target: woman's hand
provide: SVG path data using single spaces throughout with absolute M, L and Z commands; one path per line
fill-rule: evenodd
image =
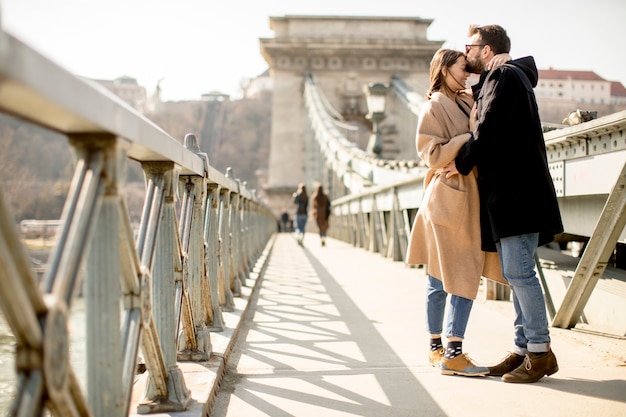
M 495 55 L 488 64 L 486 69 L 490 70 L 494 68 L 507 62 L 512 60 L 512 57 L 507 53 L 503 53 L 501 54 Z

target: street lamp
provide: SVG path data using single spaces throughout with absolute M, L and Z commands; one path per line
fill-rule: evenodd
M 371 83 L 366 86 L 365 91 L 369 114 L 365 117 L 372 121 L 372 132 L 366 150 L 377 157 L 381 156 L 383 146 L 379 128 L 379 124 L 385 117 L 386 94 L 389 89 L 389 84 L 377 83 Z

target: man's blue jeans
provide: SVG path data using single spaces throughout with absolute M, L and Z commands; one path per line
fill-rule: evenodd
M 444 315 L 448 293 L 444 291 L 442 281 L 428 274 L 428 282 L 426 292 L 426 319 L 427 331 L 431 334 L 442 334 Z M 473 300 L 454 295 L 451 295 L 449 309 L 447 319 L 446 337 L 455 337 L 464 338 L 464 336 L 473 303 Z
M 535 261 L 534 256 L 538 242 L 538 233 L 527 234 L 503 238 L 497 243 L 497 248 L 502 267 L 504 277 L 509 283 L 512 291 L 515 314 L 514 326 L 515 332 L 514 345 L 516 354 L 525 355 L 527 351 L 535 353 L 548 352 L 550 344 L 550 340 L 544 295 L 538 278 L 535 271 Z

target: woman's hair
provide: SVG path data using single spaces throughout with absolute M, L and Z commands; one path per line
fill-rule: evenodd
M 445 88 L 443 69 L 451 67 L 457 60 L 460 56 L 464 56 L 464 53 L 460 51 L 448 49 L 439 49 L 434 55 L 430 64 L 430 87 L 426 94 L 426 98 L 429 100 L 433 93 L 439 91 L 443 88 Z
M 320 184 L 319 183 L 316 187 L 312 197 L 313 198 L 317 200 L 318 198 L 321 199 L 322 199 L 324 195 L 323 186 Z
M 485 25 L 487 26 L 470 25 L 468 32 L 468 36 L 471 37 L 478 34 L 482 44 L 489 45 L 495 55 L 505 53 L 509 53 L 511 44 L 505 29 L 498 25 Z
M 305 196 L 308 196 L 306 188 L 306 185 L 304 183 L 300 183 L 298 186 L 298 193 L 299 193 Z

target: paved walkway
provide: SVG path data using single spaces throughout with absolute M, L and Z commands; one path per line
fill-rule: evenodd
M 424 272 L 332 239 L 322 248 L 316 235 L 307 234 L 303 247 L 299 247 L 291 234 L 279 234 L 270 249 L 258 264 L 243 297 L 236 297 L 237 311 L 225 314 L 227 331 L 212 334 L 214 356 L 209 363 L 179 363 L 194 399 L 186 412 L 153 415 L 157 416 L 264 417 L 337 417 L 354 416 L 373 417 L 460 416 L 501 417 L 544 416 L 557 417 L 588 416 L 601 417 L 626 416 L 626 340 L 569 330 L 551 329 L 553 348 L 559 362 L 559 372 L 534 384 L 507 384 L 494 377 L 474 377 L 444 376 L 427 361 L 428 337 L 424 329 Z M 512 346 L 512 304 L 507 301 L 485 301 L 480 299 L 475 302 L 463 349 L 479 364 L 490 365 L 499 361 Z M 209 410 L 210 399 L 215 395 L 214 407 Z M 225 375 L 217 389 L 226 362 Z M 134 395 L 142 390 L 135 386 Z
M 443 376 L 427 362 L 428 337 L 424 330 L 424 270 L 412 268 L 332 239 L 322 248 L 316 235 L 306 235 L 304 247 L 299 247 L 290 234 L 281 234 L 277 238 L 258 292 L 250 300 L 254 313 L 252 320 L 243 320 L 211 417 L 309 417 L 362 416 L 366 417 L 401 416 L 626 416 L 626 340 L 562 329 L 552 329 L 553 347 L 560 366 L 559 372 L 534 384 L 507 384 L 494 377 L 473 377 Z M 511 302 L 479 300 L 475 302 L 463 350 L 479 363 L 488 365 L 498 362 L 512 346 L 512 306 Z

